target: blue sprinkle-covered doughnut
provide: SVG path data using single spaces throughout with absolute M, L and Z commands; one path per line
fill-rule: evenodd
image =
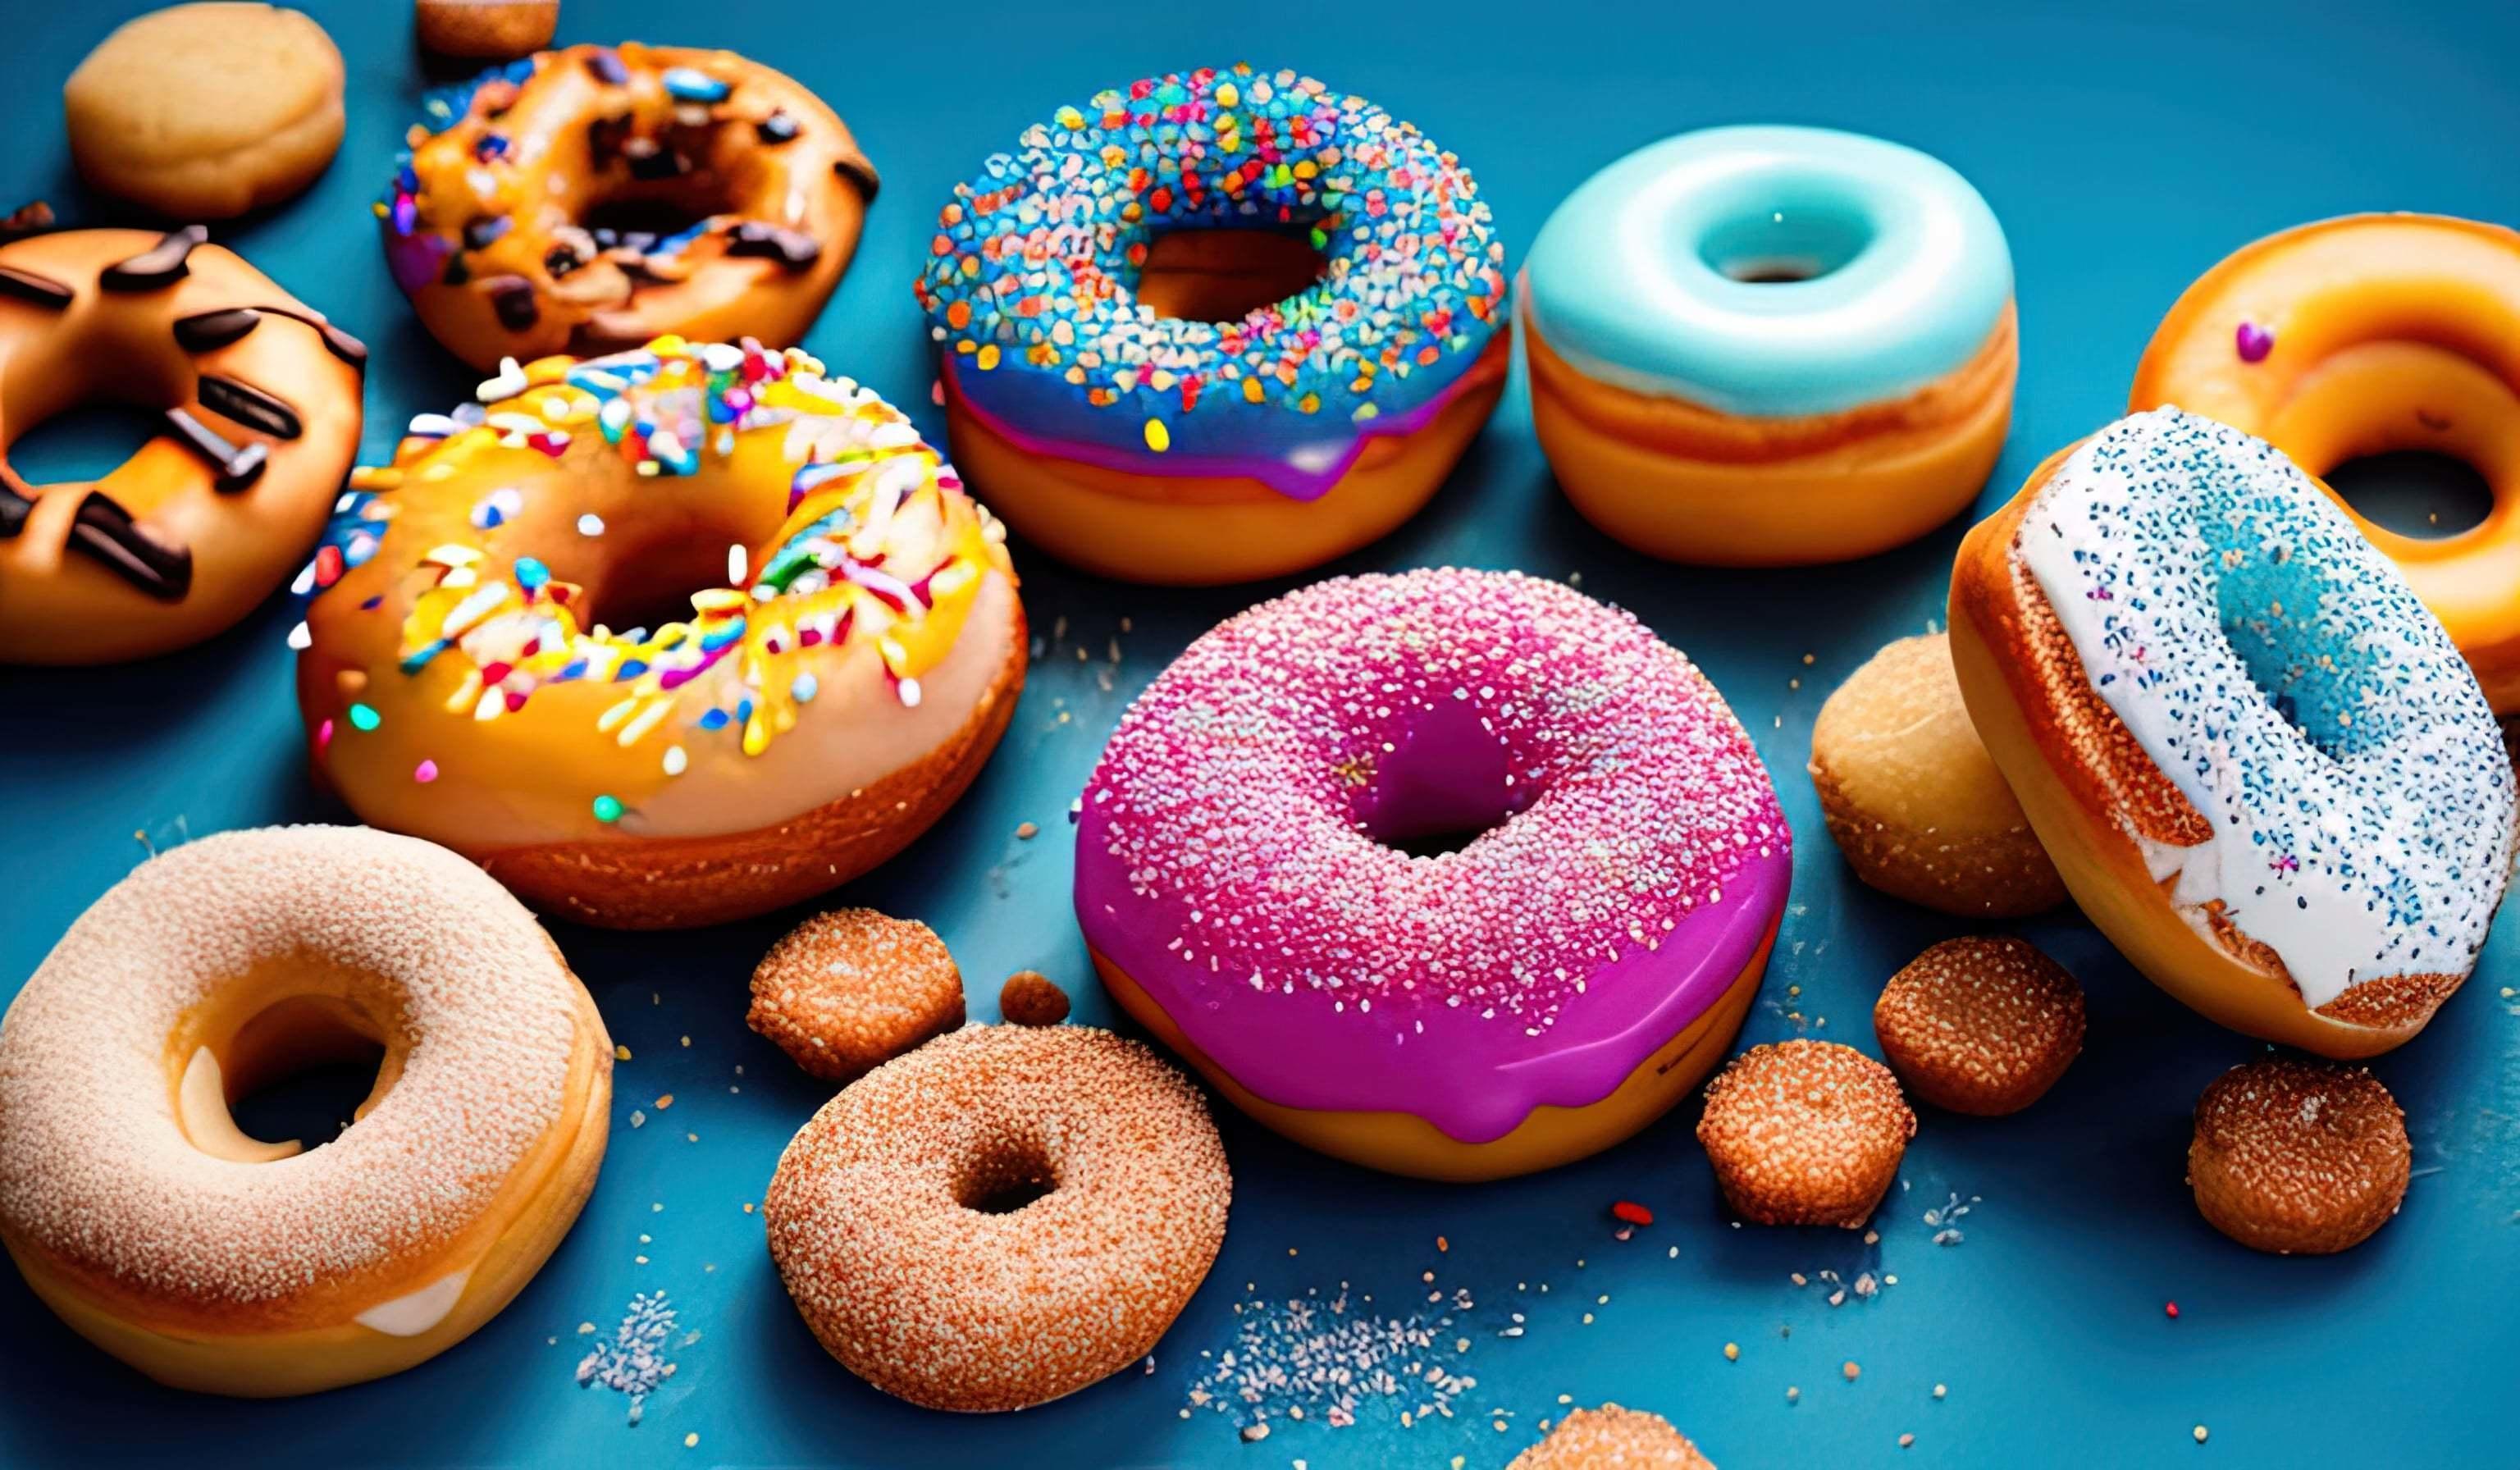
M 2022 520 L 2017 551 L 2074 645 L 2095 691 L 2214 831 L 2201 846 L 2145 845 L 2157 880 L 2176 876 L 2175 903 L 2190 909 L 2221 900 L 2227 919 L 2275 953 L 2314 1010 L 2364 979 L 2468 972 L 2506 882 L 2514 839 L 2515 777 L 2471 669 L 2397 569 L 2298 468 L 2269 444 L 2215 421 L 2167 408 L 2119 421 L 2079 447 L 2037 494 Z
M 1505 304 L 1504 249 L 1468 171 L 1407 122 L 1288 69 L 1261 75 L 1243 66 L 1151 78 L 1058 111 L 954 191 L 917 289 L 955 389 L 1019 444 L 1138 473 L 1247 475 L 1298 499 L 1317 498 L 1340 477 L 1370 433 L 1406 433 L 1430 417 L 1490 342 Z M 1228 324 L 1162 318 L 1137 300 L 1134 288 L 1150 241 L 1173 230 L 1271 228 L 1306 232 L 1328 265 L 1318 286 Z

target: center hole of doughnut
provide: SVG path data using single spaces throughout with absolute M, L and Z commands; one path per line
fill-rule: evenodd
M 652 630 L 668 622 L 687 622 L 694 616 L 693 594 L 726 586 L 732 538 L 709 527 L 682 527 L 665 536 L 648 539 L 626 553 L 618 553 L 586 578 L 587 617 L 618 634 L 640 629 Z M 608 537 L 623 534 L 618 527 L 607 531 Z
M 1512 780 L 1509 751 L 1471 700 L 1440 697 L 1425 709 L 1409 711 L 1379 742 L 1391 747 L 1341 767 L 1353 786 L 1357 825 L 1372 840 L 1416 858 L 1432 858 L 1459 851 L 1504 824 L 1528 803 L 1528 787 Z
M 376 1091 L 386 1050 L 344 1004 L 326 997 L 302 997 L 280 1002 L 256 1015 L 241 1029 L 221 1059 L 223 1089 L 235 1128 L 250 1139 L 272 1142 L 294 1139 L 310 1150 L 338 1137 Z
M 954 1197 L 963 1207 L 986 1215 L 1015 1214 L 1056 1190 L 1058 1181 L 1047 1156 L 1037 1149 L 1021 1147 L 980 1161 L 956 1180 Z
M 2482 524 L 2494 510 L 2495 494 L 2484 474 L 2474 466 L 2456 456 L 2428 450 L 2405 449 L 2353 458 L 2334 466 L 2322 476 L 2337 495 L 2364 518 L 2388 530 L 2412 538 L 2437 539 L 2459 535 Z
M 1137 299 L 1161 318 L 1218 323 L 1234 323 L 1255 310 L 1284 301 L 1316 286 L 1328 272 L 1328 256 L 1311 243 L 1309 226 L 1285 231 L 1258 228 L 1180 229 L 1158 235 L 1149 243 L 1136 288 Z
M 1769 207 L 1734 213 L 1705 235 L 1697 249 L 1706 266 L 1732 281 L 1750 285 L 1786 285 L 1821 279 L 1843 268 L 1864 252 L 1873 237 L 1869 222 L 1857 211 L 1827 203 L 1772 203 Z
M 593 202 L 581 212 L 577 225 L 591 233 L 609 232 L 623 243 L 645 250 L 656 242 L 678 235 L 717 212 L 712 200 L 686 199 L 663 191 L 657 193 L 604 199 Z
M 147 442 L 167 432 L 163 415 L 133 404 L 96 403 L 68 409 L 28 428 L 5 446 L 9 466 L 24 482 L 37 485 L 99 479 L 125 462 Z
M 2217 608 L 2224 635 L 2263 696 L 2308 742 L 2332 759 L 2342 761 L 2390 736 L 2380 717 L 2365 711 L 2362 695 L 2371 667 L 2371 653 L 2317 628 L 2318 601 L 2327 589 L 2306 559 L 2247 556 L 2234 568 L 2228 563 L 2217 585 Z

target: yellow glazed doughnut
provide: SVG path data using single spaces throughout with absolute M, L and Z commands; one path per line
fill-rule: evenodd
M 1646 554 L 1688 562 L 1751 565 L 1808 564 L 1864 557 L 1912 540 L 1966 508 L 1992 469 L 2007 432 L 2018 357 L 2008 247 L 1988 203 L 1954 169 L 1912 149 L 1867 137 L 1807 127 L 1745 126 L 1705 129 L 1653 143 L 1598 172 L 1553 211 L 1531 249 L 1519 294 L 1537 432 L 1558 481 L 1577 510 L 1610 535 Z
M 2377 1054 L 2413 1037 L 2472 970 L 2510 873 L 2515 828 L 2513 768 L 2468 665 L 2406 582 L 2312 480 L 2265 442 L 2204 417 L 2166 408 L 2125 419 L 2043 464 L 2011 503 L 1968 533 L 1959 553 L 1950 602 L 1954 660 L 1972 720 L 2081 908 L 2139 970 L 2182 1002 L 2234 1030 L 2343 1059 Z
M 1894 641 L 1849 677 L 1825 701 L 1814 726 L 1809 768 L 1830 834 L 1859 879 L 1894 897 L 1961 916 L 2013 916 L 2039 913 L 2064 900 L 2063 883 L 1968 718 L 1952 663 L 1948 635 L 1940 633 Z
M 898 410 L 802 353 L 659 339 L 648 349 L 598 360 L 545 359 L 482 384 L 479 404 L 415 421 L 391 467 L 362 470 L 314 565 L 298 688 L 316 768 L 369 824 L 430 838 L 474 858 L 527 901 L 582 921 L 628 928 L 694 926 L 763 913 L 835 886 L 881 863 L 926 828 L 966 788 L 1005 730 L 1024 675 L 1023 615 L 1000 529 Z
M 279 586 L 320 533 L 358 444 L 364 347 L 194 226 L 167 235 L 104 229 L 40 235 L 0 245 L 0 661 L 77 664 L 145 657 L 192 645 L 227 629 Z M 8 443 L 57 413 L 111 399 L 162 409 L 161 432 L 98 481 L 29 485 L 7 466 Z
M 306 1393 L 399 1372 L 458 1343 L 508 1305 L 566 1232 L 592 1186 L 607 1141 L 612 1048 L 591 1000 L 531 915 L 467 862 L 427 843 L 362 828 L 289 827 L 213 835 L 153 859 L 106 894 L 69 929 L 0 1020 L 0 1238 L 37 1295 L 82 1336 L 168 1386 L 256 1398 Z M 245 1136 L 227 1106 L 265 1081 L 382 1047 L 378 1081 L 347 1130 L 312 1148 Z
M 2270 441 L 2315 477 L 2348 460 L 2391 451 L 2427 450 L 2464 459 L 2485 476 L 2496 498 L 2486 521 L 2454 536 L 2420 539 L 2382 528 L 2346 510 L 2359 529 L 2395 562 L 2468 658 L 2497 712 L 2520 709 L 2520 232 L 2497 225 L 2428 214 L 2364 214 L 2302 225 L 2241 247 L 2191 285 L 2161 323 L 2138 369 L 2128 405 L 2133 412 L 2170 404 L 2212 417 Z
M 89 185 L 173 219 L 228 219 L 295 196 L 320 175 L 337 152 L 344 130 L 343 59 L 322 27 L 305 14 L 260 3 L 194 3 L 159 10 L 124 23 L 85 58 L 64 86 L 66 123 L 72 159 Z

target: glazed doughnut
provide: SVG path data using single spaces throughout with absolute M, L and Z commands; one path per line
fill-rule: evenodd
M 1716 1470 L 1692 1443 L 1660 1415 L 1605 1403 L 1598 1409 L 1573 1408 L 1544 1439 L 1516 1455 L 1506 1470 Z
M 2199 1099 L 2188 1162 L 2189 1179 L 2200 1213 L 2218 1229 L 2242 1245 L 2276 1254 L 2328 1254 L 2346 1250 L 2367 1238 L 2398 1213 L 2410 1179 L 2411 1150 L 2403 1113 L 2384 1085 L 2365 1070 L 2276 1058 L 2234 1067 L 2211 1084 Z
M 2206 1016 L 2251 1035 L 2341 1058 L 2374 1054 L 2410 1039 L 2472 969 L 2510 872 L 2514 836 L 2514 772 L 2473 674 L 2395 568 L 2311 480 L 2269 444 L 2211 420 L 2168 408 L 2125 419 L 2044 464 L 2009 505 L 1972 530 L 1960 550 L 1950 608 L 1955 662 L 1972 719 L 2081 908 L 2141 972 Z
M 1222 583 L 1300 571 L 1383 536 L 1426 503 L 1502 396 L 1508 357 L 1503 245 L 1469 172 L 1417 130 L 1370 103 L 1297 74 L 1237 67 L 1150 78 L 1058 111 L 953 193 L 916 290 L 938 347 L 950 437 L 957 459 L 1017 530 L 1064 560 L 1101 574 L 1166 585 Z
M 1864 557 L 1912 540 L 1967 507 L 1992 470 L 2008 429 L 2017 355 L 2009 249 L 1992 210 L 1966 180 L 1936 158 L 1881 140 L 1813 128 L 1755 126 L 1703 129 L 1645 147 L 1594 175 L 1554 211 L 1531 248 L 1521 292 L 1536 429 L 1560 485 L 1587 519 L 1634 549 L 1670 559 L 1712 564 L 1802 565 Z
M 391 1374 L 434 1357 L 487 1322 L 525 1285 L 567 1230 L 591 1189 L 606 1147 L 613 1049 L 593 1002 L 532 916 L 472 867 L 425 842 L 361 828 L 284 827 L 213 835 L 155 857 L 99 899 L 60 941 L 0 1020 L 0 1237 L 36 1294 L 81 1336 L 164 1384 L 250 1398 L 307 1393 Z M 382 1049 L 376 1085 L 345 1131 L 309 1148 L 243 1134 L 228 1105 L 274 1078 Z
M 892 918 L 871 909 L 846 909 L 815 915 L 776 944 L 752 974 L 747 1026 L 780 1047 L 806 1073 L 824 1081 L 846 1082 L 938 1035 L 962 1026 L 965 1016 L 962 976 L 944 943 L 922 922 Z
M 2429 540 L 2387 530 L 2345 509 L 2357 527 L 2394 561 L 2473 665 L 2489 701 L 2498 713 L 2520 709 L 2520 231 L 2444 216 L 2365 214 L 2299 226 L 2242 247 L 2191 285 L 2163 320 L 2138 366 L 2129 403 L 2134 412 L 2173 404 L 2264 437 L 2313 476 L 2323 476 L 2346 460 L 2393 451 L 2425 449 L 2472 464 L 2493 488 L 2496 509 L 2482 524 L 2458 534 Z
M 432 334 L 459 357 L 487 372 L 503 358 L 623 351 L 669 333 L 695 339 L 754 337 L 776 346 L 798 342 L 834 289 L 852 254 L 878 180 L 846 127 L 819 98 L 785 75 L 730 52 L 623 44 L 543 52 L 430 97 L 393 180 L 377 205 L 390 271 Z M 689 220 L 660 231 L 611 221 Z
M 1969 720 L 1952 664 L 1948 635 L 1938 633 L 1899 640 L 1885 646 L 1828 696 L 1814 726 L 1809 769 L 1829 832 L 1856 875 L 1868 885 L 1905 901 L 1962 916 L 2018 916 L 2049 909 L 2065 898 L 2063 883 Z
M 302 12 L 256 3 L 189 3 L 151 12 L 123 23 L 88 54 L 63 86 L 65 126 L 72 160 L 89 186 L 174 220 L 228 219 L 294 197 L 321 175 L 338 152 L 345 126 L 343 59 L 321 25 Z M 52 19 L 68 14 L 61 7 L 33 13 Z
M 1391 1172 L 1456 1180 L 1500 1178 L 1578 1159 L 1629 1136 L 1677 1102 L 1728 1049 L 1762 977 L 1791 876 L 1791 838 L 1763 765 L 1721 695 L 1691 663 L 1630 617 L 1557 584 L 1508 573 L 1447 570 L 1331 580 L 1258 606 L 1201 637 L 1139 697 L 1110 740 L 1081 798 L 1075 898 L 1089 952 L 1114 999 L 1253 1118 L 1312 1148 Z M 1417 855 L 1407 845 L 1467 832 L 1467 845 Z
M 194 226 L 165 236 L 121 229 L 38 235 L 0 245 L 0 648 L 5 662 L 81 665 L 144 657 L 189 646 L 229 628 L 283 582 L 319 534 L 358 444 L 364 347 Z M 6 446 L 34 425 L 75 407 L 114 399 L 162 409 L 162 431 L 95 482 L 29 485 L 8 467 Z
M 312 567 L 297 684 L 316 769 L 369 824 L 428 837 L 473 858 L 529 902 L 585 922 L 634 928 L 700 925 L 764 913 L 842 883 L 898 852 L 959 797 L 1005 730 L 1025 670 L 1023 618 L 1001 530 L 898 410 L 804 354 L 660 338 L 649 348 L 595 360 L 544 359 L 481 384 L 479 403 L 415 420 L 389 468 L 362 469 Z
M 1082 1389 L 1144 1359 L 1196 1291 L 1223 1243 L 1233 1183 L 1221 1140 L 1195 1089 L 1141 1044 L 1086 1028 L 971 1027 L 940 1039 L 874 1071 L 824 1105 L 785 1148 L 763 1202 L 772 1256 L 800 1314 L 832 1357 L 878 1389 L 927 1407 L 971 1412 L 1026 1408 Z
M 1893 975 L 1873 1007 L 1873 1025 L 1885 1058 L 1909 1093 L 1951 1112 L 1997 1117 L 2020 1111 L 2039 1099 L 2059 1080 L 2081 1050 L 2086 1027 L 2084 992 L 2073 976 L 2031 944 L 2012 937 L 1968 937 L 1938 942 Z
M 1705 1108 L 1696 1131 L 1728 1203 L 1742 1218 L 1763 1225 L 1864 1226 L 1896 1176 L 1917 1123 L 1889 1068 L 1848 1046 L 1795 1038 L 1754 1047 L 1732 1060 L 1707 1088 Z

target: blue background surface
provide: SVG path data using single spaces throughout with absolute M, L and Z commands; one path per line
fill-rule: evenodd
M 1238 1187 L 1225 1255 L 1152 1364 L 1037 1411 L 971 1420 L 887 1401 L 824 1357 L 788 1304 L 751 1213 L 784 1141 L 825 1095 L 742 1025 L 749 968 L 795 914 L 669 938 L 555 931 L 634 1059 L 619 1066 L 611 1153 L 577 1228 L 516 1304 L 470 1342 L 398 1378 L 302 1401 L 242 1403 L 166 1393 L 78 1341 L 0 1271 L 0 1461 L 382 1462 L 1001 1464 L 1501 1465 L 1571 1398 L 1659 1409 L 1726 1465 L 2295 1464 L 2335 1459 L 2509 1465 L 2513 1286 L 2520 1285 L 2520 1018 L 2512 922 L 2427 1034 L 2376 1066 L 2408 1110 L 2418 1174 L 2400 1219 L 2343 1258 L 2287 1261 L 2244 1252 L 2200 1222 L 2182 1180 L 2190 1106 L 2208 1079 L 2262 1050 L 2155 994 L 2069 911 L 2023 927 L 2089 986 L 2089 1047 L 2059 1088 L 2025 1116 L 1988 1123 L 1928 1112 L 1869 1248 L 1856 1234 L 1731 1226 L 1683 1111 L 1607 1155 L 1539 1178 L 1469 1188 L 1394 1181 L 1323 1160 L 1223 1118 Z M 2046 452 L 2117 414 L 2138 352 L 2179 290 L 2233 245 L 2310 217 L 2396 206 L 2520 222 L 2520 12 L 2507 5 L 2112 5 L 2076 18 L 1959 4 L 1665 7 L 1449 5 L 1267 9 L 1169 5 L 1147 25 L 997 3 L 712 7 L 569 0 L 562 39 L 722 43 L 790 70 L 843 112 L 887 180 L 854 267 L 806 345 L 939 424 L 911 280 L 949 184 L 1055 106 L 1156 70 L 1235 60 L 1301 67 L 1417 121 L 1474 167 L 1516 261 L 1553 203 L 1594 169 L 1655 136 L 1720 121 L 1791 121 L 1864 129 L 1936 153 L 1977 183 L 2004 222 L 2017 262 L 2023 365 L 2013 438 L 1980 508 L 2000 502 Z M 1822 830 L 1803 763 L 1820 700 L 1881 643 L 1937 619 L 1958 524 L 1871 562 L 1797 573 L 1713 573 L 1646 562 L 1592 531 L 1553 490 L 1518 385 L 1432 509 L 1343 569 L 1464 563 L 1580 579 L 1701 661 L 1757 736 L 1800 839 L 1791 910 L 1745 1044 L 1806 1030 L 1871 1047 L 1868 1008 L 1889 971 L 1959 925 L 1855 886 Z M 156 841 L 284 820 L 339 820 L 307 786 L 283 638 L 296 614 L 279 599 L 221 640 L 158 663 L 85 671 L 0 671 L 0 996 L 13 994 L 63 929 Z M 1126 701 L 1194 634 L 1275 587 L 1170 594 L 1093 582 L 1016 549 L 1042 651 L 1007 740 L 967 799 L 902 860 L 836 897 L 926 919 L 955 949 L 984 1021 L 1009 971 L 1038 966 L 1107 1022 L 1068 913 L 1067 805 Z M 367 209 L 423 83 L 400 3 L 311 3 L 349 59 L 350 127 L 338 160 L 306 198 L 217 234 L 372 344 L 365 457 L 382 459 L 407 416 L 460 400 L 474 379 L 432 344 L 386 280 Z M 1180 1413 L 1202 1352 L 1231 1346 L 1237 1302 L 1350 1283 L 1396 1314 L 1423 1303 L 1425 1270 L 1475 1295 L 1460 1414 L 1404 1429 L 1374 1410 L 1354 1429 L 1283 1421 L 1258 1446 L 1214 1412 Z M 133 2 L 13 13 L 0 203 L 45 196 L 74 224 L 118 217 L 74 185 L 60 141 L 58 82 Z M 662 1289 L 680 1311 L 675 1374 L 631 1429 L 617 1395 L 574 1385 L 573 1365 L 636 1292 Z M 22 468 L 55 478 L 121 456 L 68 431 L 30 445 Z M 1837 1308 L 1788 1275 L 1895 1272 L 1900 1284 Z M 1941 1247 L 1921 1213 L 1953 1193 L 1983 1200 Z M 1603 1211 L 1621 1196 L 1650 1205 L 1658 1223 L 1620 1243 Z

